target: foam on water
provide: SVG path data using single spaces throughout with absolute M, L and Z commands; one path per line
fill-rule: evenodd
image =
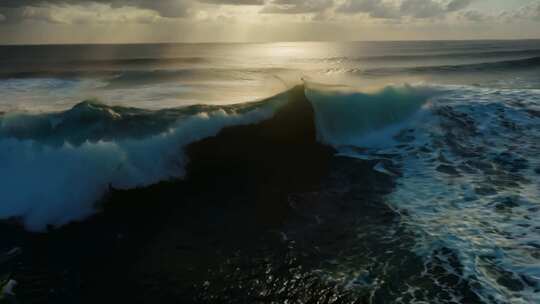
M 21 218 L 28 229 L 41 231 L 49 225 L 56 226 L 86 217 L 94 212 L 95 204 L 111 186 L 124 189 L 148 185 L 164 180 L 183 177 L 186 160 L 182 150 L 185 145 L 215 134 L 224 127 L 232 125 L 250 124 L 270 117 L 277 108 L 286 101 L 286 95 L 280 95 L 264 102 L 226 107 L 196 106 L 179 109 L 152 111 L 132 108 L 112 107 L 94 102 L 84 102 L 65 112 L 44 114 L 7 114 L 0 117 L 0 184 L 2 188 L 2 203 L 0 207 L 0 218 Z
M 425 259 L 426 275 L 436 275 L 431 271 L 437 265 L 471 282 L 475 292 L 487 303 L 531 303 L 540 301 L 540 226 L 538 222 L 540 207 L 540 90 L 502 90 L 457 86 L 438 88 L 440 93 L 429 97 L 428 107 L 418 107 L 423 104 L 414 89 L 408 89 L 404 95 L 387 95 L 388 89 L 374 95 L 354 94 L 339 95 L 336 102 L 326 96 L 327 107 L 339 107 L 330 111 L 317 105 L 323 100 L 313 100 L 319 121 L 318 127 L 323 140 L 336 146 L 343 155 L 367 159 L 389 159 L 403 167 L 396 190 L 387 197 L 388 203 L 402 215 L 402 225 L 417 236 L 416 253 Z M 353 103 L 361 103 L 354 106 L 366 109 L 363 104 L 384 95 L 385 101 L 377 104 L 383 108 L 363 111 L 368 120 L 357 121 L 354 128 L 355 120 L 339 120 L 334 113 L 346 113 Z M 401 107 L 405 109 L 397 111 L 401 119 L 385 120 L 384 115 L 369 116 L 376 113 L 394 113 Z M 374 133 L 393 140 L 375 141 L 371 139 Z M 389 171 L 379 162 L 374 169 L 383 172 Z M 453 256 L 458 256 L 460 267 L 451 262 Z M 369 132 L 365 132 L 365 121 L 369 122 Z M 415 100 L 412 108 L 409 100 Z M 373 121 L 382 116 L 382 121 Z M 342 118 L 352 118 L 345 114 Z
M 540 179 L 537 171 L 539 163 L 540 121 L 537 111 L 540 99 L 540 92 L 519 90 L 502 91 L 485 89 L 462 89 L 434 101 L 437 122 L 431 121 L 417 130 L 418 136 L 426 139 L 424 143 L 406 154 L 404 176 L 400 181 L 396 191 L 388 199 L 397 207 L 412 211 L 413 216 L 407 219 L 411 226 L 421 228 L 418 250 L 422 255 L 427 257 L 438 248 L 446 247 L 457 253 L 469 279 L 478 281 L 482 287 L 477 292 L 488 302 L 500 302 L 527 303 L 539 301 L 540 261 L 538 250 L 540 243 L 540 233 L 537 219 L 540 206 Z

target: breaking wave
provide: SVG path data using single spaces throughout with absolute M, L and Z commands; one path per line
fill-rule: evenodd
M 540 274 L 538 249 L 540 245 L 540 228 L 536 220 L 540 211 L 540 157 L 540 96 L 538 90 L 522 89 L 491 89 L 462 86 L 446 86 L 430 91 L 412 87 L 398 88 L 388 87 L 374 94 L 356 93 L 341 93 L 336 97 L 319 92 L 308 93 L 316 109 L 318 129 L 322 140 L 335 146 L 342 156 L 374 161 L 373 170 L 397 177 L 397 188 L 387 198 L 387 202 L 400 214 L 403 227 L 416 235 L 416 252 L 425 260 L 425 275 L 432 276 L 437 282 L 437 272 L 442 269 L 457 276 L 458 280 L 470 282 L 474 291 L 484 303 L 537 303 L 540 299 Z M 460 299 L 459 292 L 441 282 L 441 287 Z M 420 302 L 434 300 L 420 296 L 414 300 Z
M 410 118 L 420 113 L 422 108 L 426 105 L 429 98 L 437 94 L 437 89 L 425 87 L 401 86 L 388 86 L 378 91 L 372 93 L 354 92 L 349 92 L 341 90 L 333 90 L 322 85 L 309 84 L 306 90 L 306 95 L 311 102 L 315 110 L 319 141 L 337 147 L 356 145 L 376 145 L 391 141 L 395 131 L 402 129 Z
M 183 177 L 186 160 L 181 148 L 188 144 L 216 134 L 225 126 L 251 124 L 271 117 L 273 112 L 287 99 L 283 94 L 262 102 L 228 106 L 194 106 L 183 108 L 154 111 L 133 108 L 113 107 L 93 101 L 85 101 L 64 112 L 40 114 L 7 113 L 0 117 L 0 182 L 3 188 L 0 209 L 0 218 L 20 218 L 29 230 L 44 230 L 48 225 L 57 226 L 92 215 L 95 204 L 111 187 L 124 189 L 149 185 L 164 180 Z
M 305 96 L 313 105 L 319 142 L 335 147 L 341 156 L 371 160 L 375 171 L 397 177 L 397 187 L 387 198 L 387 203 L 401 215 L 401 225 L 416 236 L 416 251 L 425 261 L 426 275 L 437 281 L 437 267 L 470 283 L 479 298 L 488 303 L 511 302 L 537 302 L 540 288 L 539 255 L 540 237 L 538 224 L 535 220 L 539 211 L 540 151 L 540 96 L 537 90 L 514 89 L 510 90 L 486 89 L 463 86 L 389 86 L 371 93 L 359 92 L 348 88 L 305 82 Z M 85 218 L 95 212 L 96 203 L 111 187 L 127 189 L 183 177 L 187 160 L 182 149 L 189 144 L 214 135 L 227 126 L 252 124 L 269 118 L 288 101 L 288 91 L 264 101 L 226 106 L 194 106 L 153 111 L 144 109 L 105 105 L 95 101 L 85 101 L 64 112 L 36 114 L 6 112 L 0 116 L 0 182 L 3 188 L 0 218 L 20 218 L 28 229 L 37 231 Z M 448 289 L 458 299 L 460 291 Z
M 106 105 L 92 100 L 84 101 L 63 112 L 35 114 L 23 113 L 6 113 L 0 116 L 0 181 L 7 191 L 2 194 L 6 203 L 0 205 L 0 218 L 21 218 L 28 229 L 41 231 L 49 225 L 56 226 L 83 218 L 93 213 L 95 204 L 111 187 L 125 189 L 149 185 L 164 180 L 183 177 L 186 160 L 181 148 L 191 143 L 216 134 L 226 126 L 254 123 L 271 117 L 275 110 L 286 102 L 288 91 L 264 101 L 226 106 L 197 105 L 179 108 L 155 110 Z M 357 144 L 362 140 L 376 137 L 380 140 L 391 140 L 391 137 L 380 137 L 381 132 L 390 133 L 420 110 L 434 90 L 412 86 L 388 87 L 374 94 L 340 92 L 321 85 L 306 84 L 305 92 L 315 109 L 319 141 L 336 147 Z

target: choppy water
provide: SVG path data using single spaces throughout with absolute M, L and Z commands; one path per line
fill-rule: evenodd
M 447 272 L 460 274 L 463 279 L 479 283 L 475 290 L 486 303 L 533 303 L 539 301 L 539 243 L 540 179 L 539 139 L 540 121 L 539 110 L 540 90 L 493 89 L 464 86 L 444 86 L 439 93 L 429 99 L 419 111 L 401 123 L 357 138 L 348 133 L 346 137 L 336 138 L 343 155 L 365 159 L 388 159 L 375 169 L 393 175 L 391 168 L 398 166 L 403 168 L 395 191 L 386 197 L 390 206 L 402 214 L 402 225 L 417 236 L 415 252 L 424 258 L 426 271 L 442 260 Z M 335 132 L 343 126 L 344 121 L 327 127 L 325 120 L 321 128 Z M 451 262 L 453 255 L 457 255 L 463 268 L 459 272 Z M 352 95 L 348 97 L 366 100 L 364 95 Z
M 95 212 L 93 205 L 110 186 L 128 188 L 147 185 L 171 178 L 182 178 L 187 160 L 179 151 L 189 143 L 214 135 L 225 126 L 252 123 L 266 119 L 284 103 L 283 92 L 298 84 L 304 84 L 307 97 L 314 106 L 319 142 L 335 147 L 341 156 L 380 161 L 372 169 L 397 177 L 397 187 L 386 198 L 386 203 L 401 214 L 399 227 L 414 236 L 413 252 L 422 259 L 425 270 L 420 274 L 437 282 L 437 266 L 466 282 L 484 303 L 540 303 L 540 41 L 482 41 L 478 42 L 432 42 L 314 43 L 87 46 L 26 46 L 0 47 L 0 187 L 3 196 L 0 205 L 0 218 L 21 217 L 28 229 L 39 230 L 50 224 L 59 225 L 83 218 Z M 448 290 L 445 298 L 422 294 L 420 286 L 411 285 L 396 301 L 442 303 L 463 302 L 464 296 L 441 280 L 439 288 Z M 346 269 L 353 273 L 362 273 L 354 263 L 344 262 L 342 267 L 328 268 L 328 277 L 336 277 Z

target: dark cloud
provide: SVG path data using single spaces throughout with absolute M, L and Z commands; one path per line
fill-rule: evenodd
M 477 22 L 481 22 L 487 20 L 488 18 L 489 17 L 480 12 L 475 10 L 468 10 L 470 11 L 466 11 L 460 14 L 460 17 L 466 20 L 467 21 Z
M 197 1 L 210 4 L 225 5 L 263 5 L 265 4 L 265 0 L 199 0 Z
M 47 8 L 56 5 L 64 6 L 67 5 L 81 5 L 83 6 L 96 3 L 109 5 L 114 8 L 125 7 L 137 7 L 137 8 L 153 10 L 163 17 L 169 17 L 173 18 L 184 17 L 188 15 L 192 1 L 188 0 L 3 0 L 0 3 L 0 14 L 6 15 L 8 21 L 15 22 L 19 21 L 25 17 L 24 11 L 31 7 L 38 7 Z
M 494 16 L 486 15 L 486 12 L 470 10 L 468 8 L 475 0 L 0 0 L 0 24 L 15 23 L 25 19 L 36 19 L 54 22 L 59 15 L 54 13 L 55 7 L 75 5 L 84 7 L 95 3 L 108 5 L 115 9 L 128 7 L 149 10 L 156 13 L 142 12 L 159 21 L 158 16 L 169 18 L 186 18 L 194 15 L 199 10 L 211 10 L 211 6 L 226 5 L 249 5 L 262 7 L 259 12 L 263 14 L 311 14 L 313 19 L 324 20 L 339 18 L 340 13 L 345 15 L 364 14 L 373 18 L 385 19 L 389 22 L 401 22 L 407 19 L 419 19 L 442 18 L 449 14 L 453 14 L 463 20 L 478 21 L 495 20 Z M 501 20 L 540 20 L 540 1 L 536 1 L 524 7 L 509 10 L 501 14 Z
M 345 14 L 350 14 L 365 13 L 374 18 L 395 19 L 404 17 L 423 18 L 430 18 L 443 16 L 448 13 L 460 10 L 465 8 L 471 4 L 474 0 L 452 0 L 449 2 L 443 2 L 432 0 L 403 0 L 399 3 L 381 0 L 346 0 L 341 6 L 337 8 L 337 12 Z
M 447 6 L 447 11 L 456 11 L 464 9 L 468 7 L 474 0 L 452 0 Z
M 260 13 L 271 14 L 300 14 L 319 13 L 323 12 L 328 9 L 333 7 L 334 3 L 333 0 L 274 0 L 262 9 Z
M 500 14 L 499 18 L 508 22 L 512 22 L 524 20 L 540 21 L 540 0 L 536 3 L 532 3 L 521 8 L 513 11 L 505 11 Z
M 335 5 L 342 4 L 335 10 L 339 13 L 348 14 L 364 13 L 374 18 L 397 19 L 407 16 L 415 18 L 429 18 L 442 16 L 448 13 L 464 9 L 474 0 L 448 0 L 444 1 L 432 0 L 403 0 L 399 1 L 381 0 L 346 0 L 342 2 L 335 0 L 0 0 L 0 15 L 4 16 L 0 21 L 16 22 L 25 18 L 24 10 L 28 7 L 48 7 L 56 5 L 88 5 L 94 3 L 107 4 L 113 8 L 126 7 L 133 7 L 155 11 L 162 17 L 176 18 L 187 17 L 192 13 L 196 4 L 201 3 L 213 5 L 249 5 L 266 6 L 259 12 L 267 14 L 312 14 L 327 15 Z
M 376 18 L 382 18 L 389 19 L 396 18 L 400 17 L 400 13 L 398 7 L 389 3 L 379 0 L 348 0 L 339 7 L 337 8 L 337 12 L 345 14 L 349 14 L 366 13 L 371 17 Z
M 24 10 L 30 7 L 50 7 L 56 5 L 87 5 L 96 3 L 109 5 L 113 8 L 128 7 L 133 7 L 155 11 L 162 17 L 175 18 L 187 17 L 192 9 L 195 2 L 201 2 L 214 5 L 263 5 L 265 0 L 173 0 L 0 0 L 0 14 L 7 20 L 11 22 L 16 22 L 25 18 Z
M 530 19 L 536 21 L 540 21 L 540 3 L 535 3 L 537 4 L 532 4 L 524 8 L 522 14 L 529 18 Z
M 191 1 L 175 0 L 138 0 L 133 1 L 125 0 L 114 0 L 113 5 L 118 7 L 127 6 L 132 6 L 147 9 L 153 10 L 159 13 L 163 17 L 175 18 L 184 17 L 188 16 L 191 5 Z M 99 0 L 102 2 L 106 2 L 108 1 L 103 1 Z
M 401 3 L 400 10 L 403 16 L 410 16 L 416 18 L 428 18 L 437 17 L 443 15 L 447 12 L 447 7 L 438 2 L 431 0 L 405 0 Z

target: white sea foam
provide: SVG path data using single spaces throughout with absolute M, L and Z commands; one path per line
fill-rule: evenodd
M 110 186 L 123 189 L 149 185 L 160 181 L 183 176 L 186 160 L 182 150 L 185 145 L 216 134 L 225 126 L 250 124 L 270 117 L 276 108 L 285 101 L 284 96 L 278 96 L 267 102 L 255 107 L 238 111 L 233 108 L 221 109 L 213 107 L 190 115 L 179 115 L 177 121 L 158 133 L 140 137 L 135 133 L 142 131 L 134 128 L 130 137 L 121 132 L 117 137 L 100 139 L 100 134 L 107 135 L 116 120 L 133 119 L 127 113 L 124 117 L 105 106 L 89 108 L 93 112 L 88 113 L 88 104 L 82 104 L 83 114 L 76 109 L 63 116 L 46 114 L 44 118 L 13 115 L 2 121 L 0 144 L 0 183 L 1 191 L 0 218 L 20 217 L 29 230 L 43 230 L 47 225 L 58 226 L 74 220 L 79 220 L 95 212 L 95 204 Z M 65 126 L 57 122 L 46 124 L 55 119 L 64 119 Z M 74 136 L 79 133 L 87 137 Z M 168 115 L 160 112 L 156 115 Z
M 309 94 L 317 110 L 318 126 L 322 140 L 337 147 L 343 155 L 365 159 L 379 159 L 388 157 L 402 165 L 403 176 L 398 178 L 396 190 L 386 198 L 388 203 L 399 212 L 403 211 L 402 225 L 417 236 L 417 253 L 426 260 L 427 264 L 448 259 L 439 255 L 446 249 L 456 255 L 463 266 L 463 277 L 480 285 L 473 290 L 487 303 L 535 303 L 540 301 L 540 227 L 537 220 L 540 212 L 540 116 L 540 92 L 536 90 L 515 89 L 509 90 L 486 89 L 461 86 L 450 86 L 430 98 L 429 107 L 424 115 L 412 115 L 413 110 L 420 111 L 421 101 L 416 99 L 415 90 L 409 90 L 403 95 L 394 95 L 380 104 L 384 109 L 373 109 L 364 105 L 384 92 L 371 95 L 353 93 L 338 96 L 336 103 L 331 95 Z M 412 98 L 414 106 L 398 119 L 385 119 L 386 112 L 393 113 Z M 458 273 L 451 264 L 443 265 L 450 273 Z M 373 170 L 386 172 L 379 164 Z M 380 136 L 380 140 L 373 140 L 373 134 Z M 355 117 L 362 117 L 361 121 L 355 121 Z

